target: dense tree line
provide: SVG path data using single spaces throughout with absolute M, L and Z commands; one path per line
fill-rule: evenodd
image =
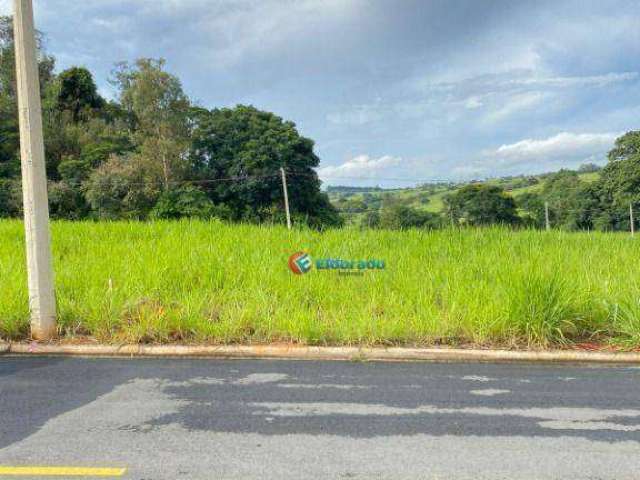
M 77 66 L 56 74 L 54 58 L 46 54 L 39 34 L 39 64 L 51 217 L 66 219 L 131 219 L 195 217 L 218 217 L 234 221 L 280 222 L 284 215 L 279 169 L 283 166 L 296 179 L 289 184 L 290 203 L 295 221 L 317 227 L 339 225 L 342 220 L 321 189 L 315 169 L 320 161 L 314 152 L 314 142 L 300 135 L 294 124 L 250 106 L 208 110 L 193 104 L 185 93 L 178 78 L 166 71 L 163 60 L 141 59 L 132 64 L 123 63 L 116 66 L 111 82 L 118 93 L 115 101 L 101 98 L 90 70 Z M 0 216 L 8 217 L 21 215 L 20 157 L 12 22 L 9 17 L 0 17 Z

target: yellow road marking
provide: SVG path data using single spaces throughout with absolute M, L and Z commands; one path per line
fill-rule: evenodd
M 120 477 L 126 472 L 126 468 L 95 468 L 73 467 L 36 467 L 32 466 L 28 467 L 4 466 L 0 466 L 0 476 L 76 476 L 99 477 Z

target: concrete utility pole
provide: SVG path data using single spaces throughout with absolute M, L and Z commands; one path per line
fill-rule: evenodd
M 283 167 L 280 168 L 281 173 L 283 190 L 285 206 L 287 222 L 287 226 L 290 231 L 292 227 L 289 206 L 288 193 L 286 175 L 285 171 Z
M 48 204 L 39 79 L 32 0 L 14 0 L 15 12 L 14 25 L 20 134 L 23 198 L 30 313 L 31 311 L 31 334 L 34 339 L 45 340 L 53 338 L 56 334 L 56 308 L 53 283 L 53 274 L 50 241 Z

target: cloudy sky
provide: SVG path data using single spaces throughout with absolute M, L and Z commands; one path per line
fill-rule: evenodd
M 301 133 L 314 139 L 322 161 L 320 173 L 328 184 L 357 184 L 404 185 L 431 180 L 455 180 L 547 171 L 589 162 L 604 163 L 606 152 L 620 133 L 640 127 L 640 10 L 638 0 L 539 0 L 533 1 L 463 0 L 34 0 L 37 26 L 47 34 L 47 49 L 58 58 L 58 69 L 80 64 L 92 69 L 104 95 L 113 95 L 107 81 L 114 62 L 144 57 L 166 57 L 169 69 L 180 77 L 188 94 L 204 107 L 252 104 L 295 121 Z M 10 13 L 11 0 L 0 0 L 0 13 Z

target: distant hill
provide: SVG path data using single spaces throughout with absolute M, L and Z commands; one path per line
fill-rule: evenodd
M 348 186 L 328 187 L 327 192 L 333 205 L 346 214 L 353 216 L 357 216 L 367 211 L 380 209 L 384 199 L 390 199 L 412 207 L 440 214 L 444 209 L 443 197 L 470 183 L 486 183 L 499 186 L 515 197 L 528 192 L 540 191 L 546 178 L 558 172 L 549 172 L 545 174 L 513 176 L 491 179 L 481 182 L 477 181 L 457 183 L 433 183 L 410 188 L 386 189 L 379 187 L 352 187 Z M 594 182 L 600 176 L 598 171 L 579 172 L 580 180 L 586 183 Z

